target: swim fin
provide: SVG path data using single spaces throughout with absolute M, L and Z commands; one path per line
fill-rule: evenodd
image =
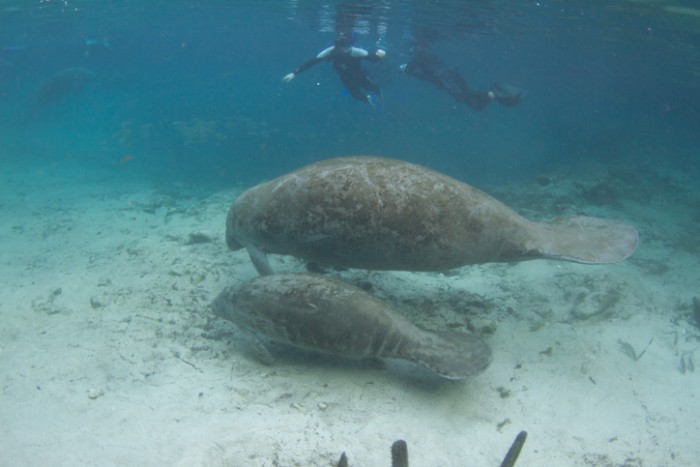
M 496 101 L 505 106 L 511 107 L 519 104 L 523 97 L 523 90 L 515 86 L 503 83 L 495 83 L 491 90 L 494 93 Z

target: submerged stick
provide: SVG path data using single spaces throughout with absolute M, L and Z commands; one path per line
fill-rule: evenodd
M 398 440 L 393 443 L 391 447 L 392 461 L 392 467 L 408 467 L 408 462 L 407 443 L 403 440 Z
M 519 456 L 521 450 L 526 440 L 527 436 L 527 431 L 521 431 L 516 437 L 514 441 L 502 462 L 500 467 L 513 467 Z

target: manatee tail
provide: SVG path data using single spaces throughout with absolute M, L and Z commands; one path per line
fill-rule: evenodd
M 403 357 L 436 373 L 441 377 L 452 380 L 460 380 L 480 373 L 488 367 L 492 360 L 492 351 L 489 345 L 477 336 L 456 332 L 432 332 L 424 331 L 425 335 L 417 346 L 410 350 L 410 354 Z
M 602 264 L 620 262 L 632 255 L 638 244 L 638 232 L 631 226 L 618 221 L 582 216 L 577 216 L 544 224 L 534 224 L 531 238 L 526 246 L 527 251 L 536 251 L 540 257 L 590 264 Z

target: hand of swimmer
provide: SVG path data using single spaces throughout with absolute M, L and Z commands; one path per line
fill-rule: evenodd
M 292 72 L 284 76 L 282 79 L 283 82 L 287 83 L 294 79 L 295 75 L 296 74 Z
M 386 51 L 382 49 L 378 49 L 375 54 L 376 54 L 377 57 L 382 58 L 386 55 Z

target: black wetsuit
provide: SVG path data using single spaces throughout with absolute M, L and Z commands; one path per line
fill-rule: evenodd
M 438 56 L 426 50 L 417 50 L 414 54 L 410 61 L 405 65 L 405 72 L 406 72 L 422 80 L 428 81 L 437 87 L 445 91 L 456 100 L 464 103 L 476 110 L 481 110 L 492 100 L 488 92 L 477 91 L 471 88 L 459 72 L 455 69 L 444 64 Z
M 375 84 L 361 65 L 361 60 L 378 61 L 382 58 L 375 53 L 370 53 L 361 48 L 353 47 L 342 49 L 336 46 L 332 46 L 319 53 L 316 57 L 312 59 L 295 69 L 293 72 L 296 76 L 303 71 L 315 65 L 324 61 L 330 61 L 334 69 L 340 77 L 342 83 L 352 97 L 363 102 L 368 102 L 369 97 L 363 89 L 381 97 L 381 89 L 376 83 Z

